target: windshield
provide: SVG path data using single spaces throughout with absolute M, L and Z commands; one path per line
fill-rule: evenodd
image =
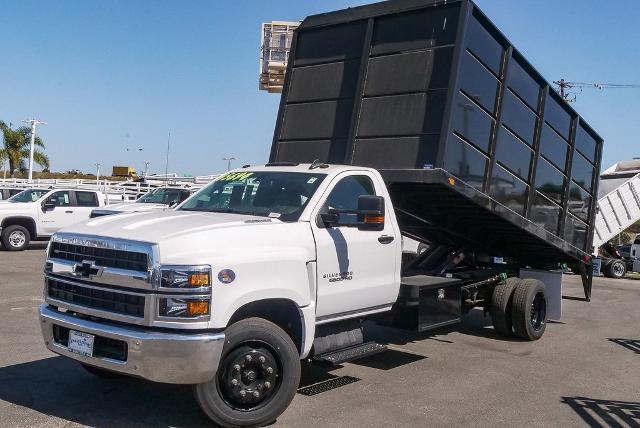
M 8 199 L 9 202 L 34 202 L 41 198 L 45 194 L 49 192 L 49 190 L 41 189 L 27 189 L 15 195 Z
M 278 172 L 260 171 L 258 172 L 234 172 L 225 174 L 190 198 L 181 206 L 179 210 L 218 212 L 244 214 L 277 218 L 283 221 L 297 221 L 308 202 L 324 178 L 324 174 L 303 173 L 295 172 Z
M 164 204 L 168 205 L 174 202 L 181 202 L 181 189 L 159 188 L 151 191 L 147 193 L 136 201 L 136 203 L 149 203 Z

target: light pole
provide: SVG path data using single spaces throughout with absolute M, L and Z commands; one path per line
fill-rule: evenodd
M 29 168 L 29 172 L 28 179 L 30 183 L 33 179 L 33 171 L 34 153 L 34 149 L 36 134 L 36 124 L 47 124 L 46 122 L 35 119 L 26 119 L 21 122 L 30 123 L 31 127 L 30 146 Z
M 125 150 L 127 152 L 132 152 L 136 151 L 140 153 L 142 153 L 144 149 L 143 147 L 136 148 L 132 148 L 126 147 Z M 136 173 L 137 175 L 137 172 Z
M 101 165 L 100 163 L 96 163 L 94 164 L 96 167 L 96 185 L 99 186 L 100 173 L 100 169 Z
M 145 161 L 144 164 L 144 172 L 143 177 L 146 178 L 148 173 L 148 168 L 151 163 L 150 161 Z
M 223 161 L 227 161 L 227 171 L 230 171 L 231 167 L 231 161 L 236 160 L 236 158 L 232 156 L 228 157 L 223 157 L 222 159 Z

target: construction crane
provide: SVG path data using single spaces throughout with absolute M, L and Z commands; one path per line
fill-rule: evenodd
M 568 102 L 572 102 L 576 100 L 576 94 L 569 91 L 575 88 L 582 90 L 582 88 L 593 88 L 601 90 L 604 89 L 640 89 L 640 84 L 621 84 L 599 83 L 572 82 L 562 79 L 553 82 L 557 87 L 563 99 Z

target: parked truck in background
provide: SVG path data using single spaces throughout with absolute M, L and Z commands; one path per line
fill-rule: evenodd
M 191 190 L 187 188 L 177 187 L 159 187 L 150 191 L 139 198 L 133 203 L 125 203 L 110 205 L 109 207 L 96 209 L 92 210 L 90 217 L 92 218 L 115 214 L 135 212 L 145 212 L 170 208 L 174 207 L 186 200 L 191 194 Z
M 91 211 L 98 207 L 105 207 L 108 198 L 103 193 L 91 190 L 69 189 L 40 189 L 34 188 L 24 190 L 11 197 L 4 203 L 0 204 L 0 238 L 5 249 L 11 251 L 20 251 L 26 249 L 32 240 L 45 240 L 59 230 L 78 222 L 89 219 Z
M 126 166 L 113 166 L 112 171 L 112 176 L 117 177 L 136 177 L 137 175 L 136 171 L 134 167 Z
M 618 279 L 624 277 L 627 272 L 640 272 L 640 240 L 636 237 L 627 254 L 621 254 L 611 242 L 620 234 L 640 221 L 640 158 L 617 163 L 601 173 L 598 202 L 598 210 L 595 222 L 595 231 L 593 243 L 594 249 L 601 258 L 601 265 L 600 270 L 605 276 Z
M 294 36 L 269 164 L 231 170 L 172 210 L 96 218 L 56 233 L 48 247 L 45 268 L 45 303 L 39 308 L 43 338 L 49 350 L 73 359 L 98 376 L 114 372 L 159 382 L 192 384 L 196 401 L 211 419 L 222 426 L 261 426 L 272 422 L 289 406 L 299 384 L 301 359 L 338 364 L 385 350 L 384 345 L 366 340 L 361 322 L 370 320 L 420 332 L 456 323 L 474 307 L 489 312 L 497 334 L 537 341 L 545 333 L 550 308 L 561 300 L 538 278 L 566 263 L 581 275 L 587 300 L 592 290 L 591 242 L 602 139 L 564 102 L 471 1 L 443 2 L 419 0 L 380 3 L 306 18 Z M 415 260 L 402 260 L 403 236 L 426 244 Z

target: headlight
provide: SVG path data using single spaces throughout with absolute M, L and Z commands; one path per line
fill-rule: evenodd
M 211 270 L 210 266 L 161 266 L 160 289 L 166 289 L 174 291 L 182 290 L 183 291 L 205 291 L 211 288 Z
M 163 317 L 193 318 L 210 315 L 210 301 L 202 298 L 178 298 L 171 297 L 160 299 L 159 306 L 159 315 Z

